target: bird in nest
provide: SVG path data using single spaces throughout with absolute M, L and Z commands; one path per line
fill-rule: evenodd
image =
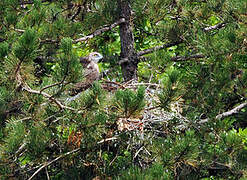
M 84 79 L 84 81 L 76 83 L 72 89 L 70 95 L 74 96 L 83 91 L 89 88 L 93 83 L 95 81 L 99 79 L 100 75 L 98 64 L 97 64 L 103 57 L 100 53 L 96 52 L 92 52 L 86 57 L 81 57 L 80 59 L 80 63 L 82 64 L 84 71 L 84 75 L 83 73 Z

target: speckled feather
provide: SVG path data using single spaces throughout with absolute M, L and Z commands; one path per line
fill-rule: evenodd
M 94 81 L 98 80 L 100 75 L 99 68 L 97 64 L 97 63 L 103 56 L 100 54 L 96 52 L 92 52 L 94 53 L 89 53 L 91 54 L 87 57 L 84 57 L 80 59 L 80 61 L 84 69 L 84 71 L 83 75 L 85 80 L 82 82 L 76 83 L 71 91 L 71 95 L 73 96 L 88 88 L 92 85 Z

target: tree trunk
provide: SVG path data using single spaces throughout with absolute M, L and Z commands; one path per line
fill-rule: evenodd
M 118 5 L 120 16 L 120 18 L 125 18 L 125 22 L 120 24 L 120 35 L 121 45 L 120 62 L 119 60 L 122 70 L 123 76 L 125 81 L 128 81 L 132 79 L 137 77 L 137 68 L 138 60 L 134 47 L 134 39 L 132 27 L 131 16 L 131 9 L 130 0 L 118 0 Z

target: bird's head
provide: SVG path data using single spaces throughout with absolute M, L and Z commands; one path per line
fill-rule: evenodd
M 94 62 L 96 63 L 100 62 L 98 61 L 101 60 L 103 57 L 100 53 L 96 52 L 91 52 L 93 53 L 90 53 L 88 57 L 89 57 L 89 60 Z

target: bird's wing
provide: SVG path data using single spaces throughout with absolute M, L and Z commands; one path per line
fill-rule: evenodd
M 89 57 L 81 57 L 80 60 L 80 62 L 83 67 L 84 68 L 85 68 L 89 65 L 90 61 L 89 62 Z
M 85 67 L 83 75 L 84 77 L 84 81 L 80 82 L 75 84 L 73 90 L 72 88 L 72 92 L 71 95 L 75 95 L 84 90 L 88 88 L 92 85 L 95 80 L 98 80 L 99 76 L 100 76 L 99 69 L 97 64 L 93 62 L 90 62 L 86 68 Z

